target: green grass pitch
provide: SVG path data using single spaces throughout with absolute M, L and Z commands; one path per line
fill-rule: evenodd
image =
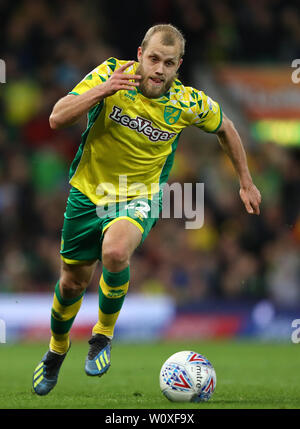
M 33 371 L 47 348 L 47 343 L 0 344 L 0 409 L 7 409 L 136 409 L 244 409 L 300 409 L 300 377 L 299 373 L 300 347 L 296 344 L 268 344 L 253 342 L 230 342 L 226 341 L 189 343 L 164 342 L 141 344 L 126 344 L 115 342 L 112 349 L 112 365 L 108 373 L 101 378 L 85 376 L 84 363 L 88 347 L 87 343 L 74 340 L 70 351 L 62 367 L 57 385 L 49 395 L 41 398 L 31 392 L 31 380 Z M 172 354 L 181 350 L 192 350 L 204 354 L 214 365 L 217 376 L 217 386 L 214 394 L 209 402 L 197 404 L 171 403 L 161 393 L 159 387 L 159 374 L 162 363 Z

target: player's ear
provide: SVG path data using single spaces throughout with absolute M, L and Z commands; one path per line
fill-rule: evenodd
M 177 71 L 181 65 L 183 61 L 182 57 L 179 61 Z
M 142 56 L 142 48 L 140 47 L 138 47 L 137 56 L 139 62 Z

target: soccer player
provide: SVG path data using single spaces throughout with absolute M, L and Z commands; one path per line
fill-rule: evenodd
M 111 343 L 116 322 L 128 289 L 130 276 L 129 263 L 134 250 L 142 243 L 157 220 L 161 209 L 162 190 L 168 179 L 181 131 L 189 125 L 193 125 L 208 133 L 215 133 L 234 166 L 240 183 L 240 196 L 248 213 L 259 214 L 260 194 L 253 182 L 248 169 L 246 155 L 240 137 L 233 124 L 222 112 L 220 106 L 202 91 L 183 85 L 176 75 L 183 60 L 185 41 L 180 31 L 172 25 L 164 24 L 152 27 L 148 30 L 137 52 L 138 61 L 121 61 L 115 58 L 110 58 L 87 75 L 71 92 L 56 103 L 50 117 L 50 128 L 57 129 L 71 125 L 87 114 L 87 127 L 82 136 L 81 144 L 70 168 L 70 180 L 71 188 L 65 212 L 62 233 L 60 278 L 56 285 L 51 313 L 51 338 L 48 350 L 33 373 L 33 390 L 40 395 L 47 395 L 56 384 L 60 368 L 70 347 L 69 333 L 98 260 L 102 261 L 103 269 L 99 286 L 98 320 L 93 328 L 85 365 L 86 375 L 101 376 L 110 368 Z

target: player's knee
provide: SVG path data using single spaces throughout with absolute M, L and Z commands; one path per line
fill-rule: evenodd
M 74 298 L 78 296 L 85 290 L 87 286 L 86 282 L 82 281 L 77 281 L 73 279 L 66 276 L 62 276 L 60 280 L 60 291 L 62 295 L 62 297 L 66 299 L 70 299 Z
M 114 244 L 104 245 L 102 251 L 102 257 L 103 263 L 107 269 L 113 269 L 111 270 L 120 269 L 129 264 L 129 259 L 130 257 L 128 249 L 120 243 L 116 244 Z

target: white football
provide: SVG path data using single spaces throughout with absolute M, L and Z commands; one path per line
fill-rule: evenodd
M 208 401 L 214 392 L 216 385 L 216 373 L 211 363 L 201 354 L 191 351 L 181 351 L 174 354 L 167 359 L 162 366 L 160 373 L 160 388 L 163 394 L 172 402 L 199 402 Z

